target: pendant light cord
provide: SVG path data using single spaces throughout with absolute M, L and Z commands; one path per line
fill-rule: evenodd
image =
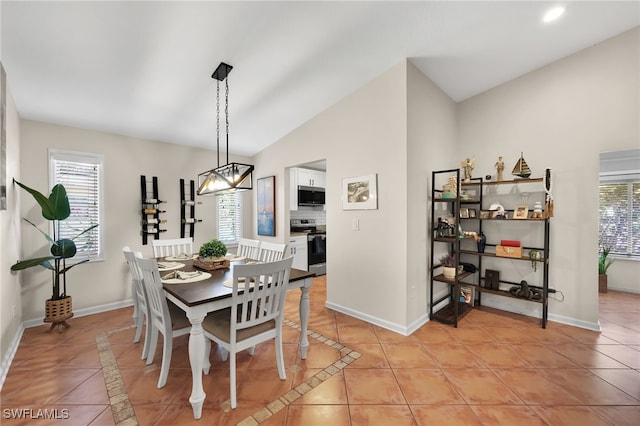
M 216 132 L 217 138 L 217 167 L 220 167 L 219 143 L 220 135 L 220 83 L 218 79 L 217 84 L 217 89 L 216 106 L 217 128 Z
M 225 107 L 226 129 L 226 164 L 229 164 L 229 91 L 228 76 L 225 80 Z

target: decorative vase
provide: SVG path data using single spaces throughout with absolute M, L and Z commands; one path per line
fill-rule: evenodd
M 599 274 L 599 292 L 602 293 L 607 293 L 608 291 L 608 279 L 607 274 Z
M 484 253 L 486 245 L 486 235 L 482 232 L 481 231 L 478 237 L 479 239 L 477 242 L 477 251 L 480 253 Z
M 449 279 L 454 279 L 456 275 L 456 268 L 454 267 L 443 267 L 443 272 L 444 278 Z

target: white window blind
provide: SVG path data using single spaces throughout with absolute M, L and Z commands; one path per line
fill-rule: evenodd
M 640 257 L 640 180 L 633 182 L 615 182 L 600 184 L 600 213 L 599 228 L 600 244 L 611 248 L 611 254 L 634 256 Z
M 50 150 L 49 154 L 52 185 L 61 184 L 65 187 L 69 201 L 71 212 L 70 216 L 60 223 L 60 233 L 58 238 L 64 238 L 73 239 L 77 249 L 77 253 L 73 260 L 81 260 L 85 259 L 96 260 L 103 258 L 103 200 L 103 163 L 101 155 L 55 150 Z M 99 226 L 81 235 L 84 230 L 98 223 Z
M 216 196 L 217 206 L 217 217 L 218 239 L 227 245 L 235 245 L 242 234 L 242 199 L 241 192 L 233 192 Z

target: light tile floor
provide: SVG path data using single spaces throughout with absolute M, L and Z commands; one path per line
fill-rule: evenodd
M 191 379 L 187 350 L 188 336 L 176 339 L 168 384 L 157 390 L 161 344 L 153 365 L 147 367 L 141 359 L 141 344 L 132 343 L 132 307 L 70 320 L 71 327 L 63 333 L 47 333 L 48 326 L 26 329 L 1 393 L 2 425 L 192 425 L 367 425 L 640 425 L 640 296 L 612 291 L 599 297 L 602 334 L 551 322 L 545 330 L 540 328 L 539 320 L 487 308 L 475 309 L 462 320 L 458 329 L 431 321 L 408 338 L 325 308 L 325 277 L 317 277 L 312 288 L 309 329 L 313 331 L 307 360 L 301 360 L 297 349 L 298 293 L 291 292 L 287 299 L 285 337 L 286 381 L 279 381 L 272 344 L 259 344 L 253 357 L 241 353 L 238 358 L 238 408 L 229 409 L 228 365 L 213 354 L 211 373 L 203 379 L 207 396 L 201 421 L 193 421 L 189 398 Z M 20 410 L 30 418 L 13 419 Z M 32 419 L 39 416 L 58 419 Z

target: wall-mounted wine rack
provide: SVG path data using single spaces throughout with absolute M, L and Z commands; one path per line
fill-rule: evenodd
M 194 180 L 190 180 L 189 187 L 189 198 L 186 197 L 185 183 L 185 179 L 180 179 L 181 216 L 181 238 L 185 238 L 186 230 L 188 224 L 189 236 L 194 239 L 194 232 L 195 224 L 203 221 L 195 218 L 195 204 L 201 204 L 201 202 L 195 202 L 195 184 Z
M 158 190 L 158 180 L 156 176 L 152 176 L 151 187 L 151 192 L 148 188 L 148 182 L 145 175 L 140 175 L 141 195 L 141 213 L 142 217 L 141 224 L 142 245 L 147 245 L 149 235 L 156 239 L 159 239 L 159 234 L 167 229 L 160 229 L 160 224 L 167 221 L 160 219 L 160 214 L 167 212 L 164 210 L 160 210 L 159 205 L 165 202 L 159 199 Z

